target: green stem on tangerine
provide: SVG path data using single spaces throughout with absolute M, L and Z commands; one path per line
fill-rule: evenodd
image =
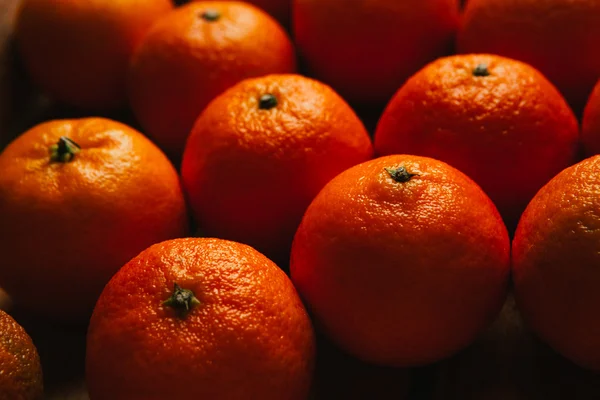
M 56 162 L 60 162 L 65 163 L 69 162 L 80 152 L 81 148 L 78 144 L 69 138 L 64 136 L 61 136 L 56 144 L 50 146 L 50 157 L 51 161 Z
M 221 15 L 218 11 L 210 9 L 205 11 L 201 14 L 201 16 L 202 18 L 207 21 L 212 22 L 217 21 L 221 16 Z
M 485 77 L 490 75 L 490 73 L 487 65 L 482 63 L 483 64 L 479 64 L 474 68 L 473 73 L 473 75 L 477 77 Z
M 268 110 L 273 108 L 277 106 L 278 105 L 278 101 L 276 97 L 272 94 L 268 93 L 270 94 L 265 94 L 260 97 L 259 100 L 259 108 L 264 110 Z
M 394 169 L 395 168 L 388 168 L 386 167 L 385 169 L 391 177 L 393 179 L 397 182 L 401 183 L 408 182 L 412 177 L 417 176 L 419 175 L 408 172 L 404 166 L 401 166 Z
M 194 295 L 193 291 L 186 289 L 181 288 L 177 283 L 174 283 L 174 290 L 172 295 L 168 299 L 163 302 L 163 304 L 174 309 L 178 314 L 181 318 L 185 318 L 193 308 L 201 304 L 199 300 Z

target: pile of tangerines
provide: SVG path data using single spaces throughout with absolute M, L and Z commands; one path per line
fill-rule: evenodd
M 315 328 L 346 352 L 369 363 L 402 367 L 433 363 L 466 348 L 496 317 L 511 286 L 525 320 L 539 336 L 566 357 L 587 368 L 600 370 L 600 157 L 600 85 L 593 89 L 600 76 L 600 2 L 587 0 L 468 0 L 462 9 L 457 0 L 311 0 L 197 1 L 177 6 L 169 0 L 23 0 L 14 33 L 22 63 L 30 77 L 47 95 L 89 114 L 87 118 L 45 121 L 20 135 L 0 155 L 0 284 L 17 304 L 35 314 L 63 322 L 88 322 L 86 381 L 91 399 L 306 399 L 310 392 L 316 351 Z M 2 398 L 34 399 L 41 396 L 41 368 L 28 335 L 5 313 L 0 343 L 7 356 L 0 379 Z M 130 108 L 140 126 L 131 126 L 99 115 L 118 108 Z M 359 116 L 381 109 L 374 132 L 369 132 Z

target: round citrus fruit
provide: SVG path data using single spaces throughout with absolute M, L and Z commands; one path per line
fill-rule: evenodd
M 246 0 L 246 2 L 254 5 L 260 8 L 265 11 L 277 20 L 282 26 L 287 27 L 290 25 L 291 4 L 292 0 Z M 193 0 L 196 1 L 202 1 L 200 0 Z M 224 0 L 227 1 L 233 1 L 231 0 Z
M 8 400 L 40 400 L 44 399 L 42 369 L 36 347 L 27 333 L 10 315 L 1 310 L 0 312 L 0 398 Z
M 183 6 L 170 13 L 153 26 L 134 56 L 129 76 L 129 90 L 131 106 L 147 134 L 171 157 L 178 160 L 181 156 L 188 135 L 198 115 L 213 98 L 229 87 L 246 78 L 265 75 L 271 73 L 286 73 L 295 71 L 295 56 L 291 41 L 281 26 L 263 11 L 249 4 L 238 2 L 195 2 Z
M 16 303 L 35 313 L 67 320 L 81 320 L 89 317 L 97 297 L 110 278 L 124 263 L 148 246 L 156 242 L 186 235 L 187 224 L 186 208 L 177 173 L 164 154 L 140 133 L 121 123 L 101 118 L 84 118 L 73 120 L 54 120 L 37 125 L 13 141 L 0 155 L 0 258 L 0 284 Z
M 249 246 L 220 239 L 188 238 L 168 241 L 153 245 L 126 264 L 107 285 L 97 303 L 88 330 L 86 364 L 86 381 L 93 400 L 208 399 L 306 399 L 311 384 L 315 349 L 315 340 L 310 320 L 291 281 L 273 262 Z
M 380 118 L 375 135 L 375 151 L 380 155 L 406 153 L 431 157 L 446 162 L 465 173 L 482 187 L 498 208 L 510 229 L 514 229 L 520 215 L 536 192 L 557 173 L 578 160 L 579 130 L 577 119 L 557 89 L 535 69 L 521 62 L 493 55 L 457 55 L 439 59 L 427 66 L 409 79 L 395 95 Z
M 458 34 L 457 47 L 461 53 L 492 53 L 524 61 L 539 70 L 556 85 L 577 112 L 581 112 L 594 85 L 600 76 L 600 53 L 597 46 L 600 41 L 600 2 L 596 0 L 469 0 L 464 11 L 462 26 Z
M 582 123 L 582 140 L 585 154 L 588 156 L 600 154 L 600 81 L 599 81 L 592 92 L 584 111 Z
M 528 206 L 519 223 L 512 245 L 512 254 L 514 289 L 517 303 L 528 325 L 543 339 L 559 352 L 582 366 L 600 371 L 600 321 L 595 317 L 600 306 L 600 293 L 597 289 L 600 284 L 600 273 L 597 268 L 600 262 L 598 247 L 600 239 L 600 156 L 594 156 L 562 171 L 540 190 Z
M 352 104 L 363 106 L 385 104 L 401 84 L 422 66 L 440 56 L 450 53 L 458 20 L 458 0 L 422 0 L 418 1 L 378 0 L 363 1 L 359 0 L 296 0 L 293 4 L 293 28 L 297 46 L 308 71 L 312 76 L 329 84 Z
M 119 107 L 126 104 L 126 77 L 130 56 L 152 23 L 174 7 L 170 0 L 23 0 L 19 13 L 16 28 L 16 35 L 22 60 L 33 80 L 52 96 L 61 101 L 80 108 L 103 109 Z
M 333 177 L 344 170 L 372 157 L 372 145 L 366 130 L 351 108 L 331 88 L 317 81 L 297 75 L 287 74 L 248 79 L 229 89 L 209 104 L 195 124 L 185 149 L 182 166 L 182 178 L 191 208 L 204 235 L 220 237 L 249 244 L 277 261 L 288 260 L 292 239 L 307 206 L 322 187 Z
M 412 366 L 433 362 L 450 355 L 469 344 L 497 315 L 506 296 L 509 271 L 509 237 L 498 212 L 488 197 L 471 179 L 451 166 L 430 158 L 406 155 L 393 155 L 369 161 L 346 170 L 328 183 L 309 206 L 293 241 L 290 269 L 292 280 L 325 333 L 340 347 L 356 357 L 372 363 L 395 366 Z

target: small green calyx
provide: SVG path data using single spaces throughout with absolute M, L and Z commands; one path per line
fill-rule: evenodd
M 78 144 L 69 138 L 64 136 L 61 136 L 56 144 L 52 145 L 49 149 L 50 153 L 50 158 L 52 162 L 58 162 L 65 163 L 69 162 L 80 152 L 81 148 Z
M 211 22 L 217 21 L 221 16 L 221 14 L 216 10 L 215 10 L 210 9 L 203 12 L 202 11 L 201 17 L 205 20 Z
M 177 313 L 180 318 L 184 318 L 191 312 L 193 308 L 201 304 L 192 291 L 188 289 L 183 289 L 176 283 L 174 283 L 174 290 L 172 295 L 168 299 L 163 302 L 163 305 L 173 308 Z
M 419 175 L 417 174 L 409 173 L 406 169 L 405 167 L 401 166 L 400 167 L 393 169 L 395 168 L 385 168 L 386 171 L 390 176 L 393 179 L 397 182 L 400 183 L 408 182 L 412 177 L 417 176 Z
M 278 105 L 278 101 L 276 97 L 272 94 L 263 94 L 259 99 L 259 108 L 263 110 L 268 110 L 273 108 L 277 106 Z
M 474 68 L 473 73 L 473 75 L 477 77 L 485 77 L 490 75 L 490 73 L 486 64 L 479 64 Z

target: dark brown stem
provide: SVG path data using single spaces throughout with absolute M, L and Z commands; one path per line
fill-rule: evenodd
M 199 16 L 205 20 L 209 22 L 213 22 L 218 20 L 221 16 L 221 14 L 216 10 L 214 10 L 210 9 L 205 11 Z
M 265 94 L 260 97 L 259 102 L 259 108 L 263 110 L 268 110 L 273 108 L 277 106 L 278 105 L 278 101 L 276 97 L 272 94 Z
M 69 162 L 80 152 L 81 148 L 78 144 L 69 138 L 64 136 L 61 136 L 56 144 L 50 147 L 50 155 L 51 161 L 65 163 Z
M 406 169 L 405 167 L 401 166 L 400 167 L 393 169 L 395 168 L 385 168 L 385 169 L 392 178 L 393 179 L 397 182 L 401 183 L 408 182 L 412 177 L 417 176 L 419 175 L 417 174 L 409 173 Z
M 168 299 L 163 302 L 163 304 L 174 309 L 181 318 L 185 318 L 192 310 L 195 307 L 201 304 L 192 291 L 188 289 L 183 289 L 176 283 L 174 283 L 174 290 L 172 295 Z
M 477 77 L 486 77 L 490 75 L 490 73 L 486 64 L 478 64 L 473 71 L 473 75 Z

